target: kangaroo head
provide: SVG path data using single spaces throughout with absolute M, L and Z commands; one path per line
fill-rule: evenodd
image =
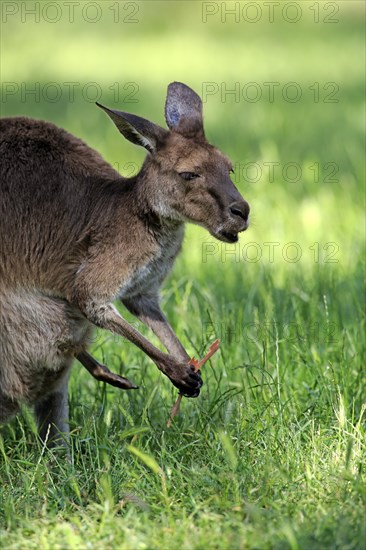
M 248 227 L 249 205 L 242 197 L 230 179 L 232 168 L 231 161 L 218 149 L 207 142 L 203 131 L 202 101 L 194 91 L 182 83 L 176 82 L 169 84 L 165 108 L 165 116 L 169 131 L 136 115 L 109 109 L 98 104 L 112 119 L 121 133 L 130 141 L 144 147 L 149 153 L 138 179 L 144 187 L 144 193 L 151 209 L 161 217 L 181 221 L 189 221 L 204 227 L 215 237 L 226 242 L 237 242 L 238 232 L 243 231 Z

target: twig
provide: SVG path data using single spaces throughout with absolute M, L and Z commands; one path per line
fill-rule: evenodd
M 205 362 L 207 362 L 212 356 L 219 348 L 220 344 L 220 340 L 218 338 L 210 347 L 208 352 L 203 359 L 199 360 L 192 358 L 189 363 L 189 364 L 194 366 L 194 372 L 198 372 Z M 183 395 L 184 394 L 180 393 L 170 412 L 169 418 L 167 422 L 167 428 L 171 427 L 174 417 L 178 414 Z
M 172 424 L 174 418 L 179 411 L 180 405 L 182 400 L 183 394 L 180 393 L 170 412 L 169 418 L 167 422 L 167 428 L 170 428 Z

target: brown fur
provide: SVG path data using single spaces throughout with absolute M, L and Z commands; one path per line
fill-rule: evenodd
M 181 247 L 185 221 L 201 224 L 218 238 L 233 242 L 248 223 L 249 206 L 241 197 L 229 178 L 231 163 L 224 155 L 205 140 L 202 122 L 202 105 L 198 96 L 184 84 L 174 83 L 169 86 L 166 107 L 166 118 L 170 130 L 166 130 L 140 117 L 103 108 L 129 140 L 144 146 L 149 152 L 139 174 L 131 179 L 122 178 L 93 150 L 80 140 L 50 123 L 19 117 L 0 120 L 1 190 L 0 220 L 0 314 L 1 328 L 0 351 L 0 422 L 5 421 L 18 410 L 21 401 L 35 404 L 42 437 L 46 437 L 46 427 L 51 424 L 50 437 L 56 438 L 59 431 L 67 431 L 67 379 L 72 359 L 75 355 L 92 374 L 104 376 L 108 369 L 98 364 L 85 352 L 93 325 L 98 326 L 128 338 L 144 351 L 185 395 L 197 396 L 202 380 L 188 364 L 188 356 L 159 308 L 159 289 Z M 163 354 L 122 318 L 112 304 L 119 299 L 157 334 L 170 354 Z M 118 387 L 132 388 L 134 384 L 118 376 Z M 199 175 L 187 181 L 186 172 Z

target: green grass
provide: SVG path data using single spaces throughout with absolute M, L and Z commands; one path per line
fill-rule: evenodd
M 117 105 L 163 124 L 164 88 L 170 80 L 183 80 L 201 92 L 203 82 L 236 82 L 297 81 L 303 89 L 303 99 L 294 105 L 278 97 L 274 102 L 222 102 L 218 93 L 204 104 L 207 136 L 237 163 L 234 181 L 252 206 L 252 226 L 235 247 L 217 243 L 201 228 L 188 227 L 184 250 L 163 289 L 163 309 L 190 354 L 200 356 L 217 336 L 221 339 L 221 349 L 203 369 L 204 385 L 198 400 L 185 399 L 171 429 L 165 425 L 177 392 L 146 357 L 129 343 L 98 330 L 91 352 L 114 370 L 131 378 L 141 389 L 129 393 L 98 384 L 76 363 L 70 382 L 71 465 L 59 450 L 45 451 L 37 438 L 34 422 L 27 409 L 0 432 L 0 542 L 3 549 L 205 549 L 364 549 L 366 536 L 365 444 L 364 254 L 363 207 L 364 155 L 362 122 L 364 109 L 362 43 L 364 34 L 361 4 L 340 2 L 339 24 L 312 24 L 309 15 L 297 24 L 221 24 L 219 19 L 202 25 L 199 2 L 165 4 L 162 12 L 154 2 L 141 3 L 141 22 L 134 26 L 109 25 L 105 19 L 93 26 L 77 18 L 73 27 L 62 21 L 57 25 L 13 22 L 3 24 L 3 81 L 28 84 L 78 80 L 82 84 L 97 80 L 103 90 L 103 103 L 113 105 L 113 92 L 107 89 L 114 81 L 139 83 L 138 103 Z M 142 163 L 143 153 L 122 140 L 107 119 L 79 94 L 71 104 L 64 93 L 57 103 L 10 97 L 2 105 L 2 114 L 24 114 L 51 120 L 83 138 L 124 171 L 126 162 Z M 315 83 L 336 82 L 339 86 L 338 103 L 315 103 L 308 87 Z M 283 166 L 291 161 L 301 167 L 301 179 L 292 183 L 282 175 Z M 249 161 L 262 167 L 262 176 L 255 182 L 244 170 Z M 272 181 L 264 162 L 280 162 Z M 331 182 L 327 163 L 335 163 L 336 173 Z M 302 252 L 296 263 L 290 261 L 296 251 Z M 314 177 L 314 163 L 319 164 L 319 178 Z M 139 327 L 156 344 L 148 329 Z M 266 243 L 273 243 L 273 259 Z
M 311 288 L 312 300 L 303 299 L 309 285 L 297 274 L 291 278 L 287 292 L 277 290 L 271 271 L 265 270 L 248 300 L 228 301 L 216 291 L 225 281 L 226 263 L 214 282 L 194 283 L 190 277 L 172 283 L 173 293 L 166 293 L 166 308 L 186 346 L 197 354 L 206 347 L 213 327 L 222 339 L 222 351 L 204 370 L 205 384 L 199 399 L 183 402 L 180 414 L 169 431 L 165 426 L 176 392 L 131 345 L 108 341 L 108 334 L 101 335 L 93 352 L 116 370 L 122 361 L 123 371 L 141 386 L 139 392 L 125 393 L 98 385 L 76 366 L 70 392 L 73 466 L 66 463 L 57 453 L 44 452 L 35 435 L 30 419 L 18 419 L 4 430 L 2 448 L 3 545 L 7 548 L 109 548 L 363 548 L 365 534 L 364 435 L 364 379 L 361 336 L 364 327 L 347 319 L 349 312 L 357 319 L 357 300 L 343 306 L 331 303 L 338 286 L 330 283 L 327 273 L 320 273 Z M 255 330 L 240 334 L 247 313 L 256 323 Z M 301 335 L 283 330 L 293 318 Z M 248 295 L 256 284 L 249 275 Z M 302 282 L 302 295 L 296 292 Z

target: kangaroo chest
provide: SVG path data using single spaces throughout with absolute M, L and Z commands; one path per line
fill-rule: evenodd
M 118 298 L 129 298 L 139 294 L 143 294 L 149 291 L 153 291 L 158 290 L 164 279 L 172 267 L 173 263 L 181 248 L 184 232 L 183 227 L 179 227 L 173 234 L 163 235 L 158 238 L 158 246 L 155 251 L 139 262 L 136 263 L 130 272 L 128 277 L 122 284 L 118 293 Z M 136 250 L 137 259 L 140 251 Z

